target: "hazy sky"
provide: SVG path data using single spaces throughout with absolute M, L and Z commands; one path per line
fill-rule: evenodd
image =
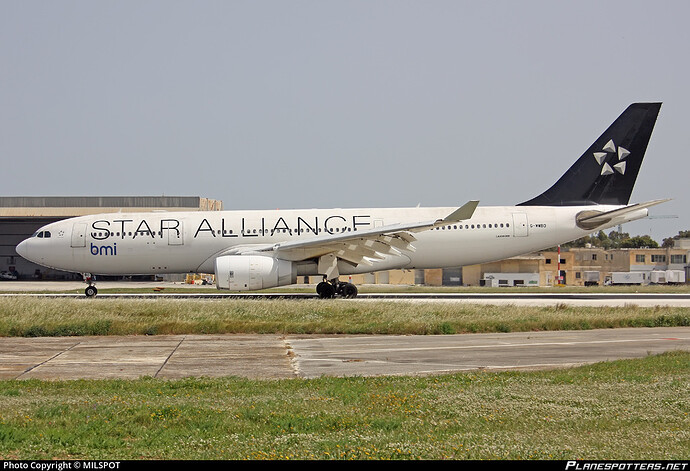
M 686 112 L 690 107 L 690 1 L 375 1 L 230 1 L 26 1 L 0 0 L 0 155 L 3 195 L 196 195 L 223 200 L 226 210 L 316 207 L 458 206 L 473 198 L 485 205 L 516 204 L 548 189 L 632 101 L 664 101 L 632 198 L 635 202 L 668 197 L 675 200 L 652 209 L 652 215 L 678 217 L 650 219 L 623 226 L 631 234 L 651 234 L 657 241 L 689 228 L 690 134 Z

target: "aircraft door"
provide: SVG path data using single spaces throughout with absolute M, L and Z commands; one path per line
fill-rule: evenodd
M 75 223 L 73 225 L 71 239 L 71 247 L 77 248 L 86 246 L 86 231 L 87 223 Z
M 174 225 L 164 228 L 168 234 L 168 245 L 183 245 L 184 241 L 183 221 L 174 221 Z
M 524 237 L 528 236 L 528 222 L 526 213 L 513 213 L 513 233 L 514 237 Z

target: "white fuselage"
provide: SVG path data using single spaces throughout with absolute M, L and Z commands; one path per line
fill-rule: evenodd
M 213 273 L 215 258 L 240 246 L 271 246 L 281 242 L 312 238 L 329 234 L 340 235 L 398 223 L 442 219 L 455 208 L 441 208 L 293 210 L 125 213 L 113 213 L 73 218 L 47 225 L 33 237 L 21 243 L 16 250 L 24 257 L 42 265 L 66 271 L 107 275 L 123 275 L 177 273 Z M 553 207 L 527 206 L 477 207 L 472 219 L 414 233 L 413 251 L 402 251 L 365 264 L 353 265 L 342 261 L 338 263 L 339 273 L 344 275 L 392 269 L 403 269 L 456 267 L 503 259 L 554 246 L 592 233 L 593 229 L 582 229 L 576 225 L 576 215 L 582 211 L 611 211 L 619 206 L 575 206 Z M 297 257 L 295 261 L 299 275 L 318 275 L 315 262 Z M 647 216 L 647 210 L 643 209 L 611 221 L 597 230 Z

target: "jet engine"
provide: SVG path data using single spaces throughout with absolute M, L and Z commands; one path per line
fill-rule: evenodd
M 296 283 L 297 271 L 294 262 L 259 255 L 227 255 L 216 258 L 214 263 L 217 288 L 238 291 L 258 290 L 292 284 Z

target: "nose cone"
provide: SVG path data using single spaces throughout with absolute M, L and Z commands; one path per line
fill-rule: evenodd
M 29 260 L 29 251 L 28 249 L 29 241 L 28 239 L 23 241 L 16 247 L 16 252 L 23 258 Z

